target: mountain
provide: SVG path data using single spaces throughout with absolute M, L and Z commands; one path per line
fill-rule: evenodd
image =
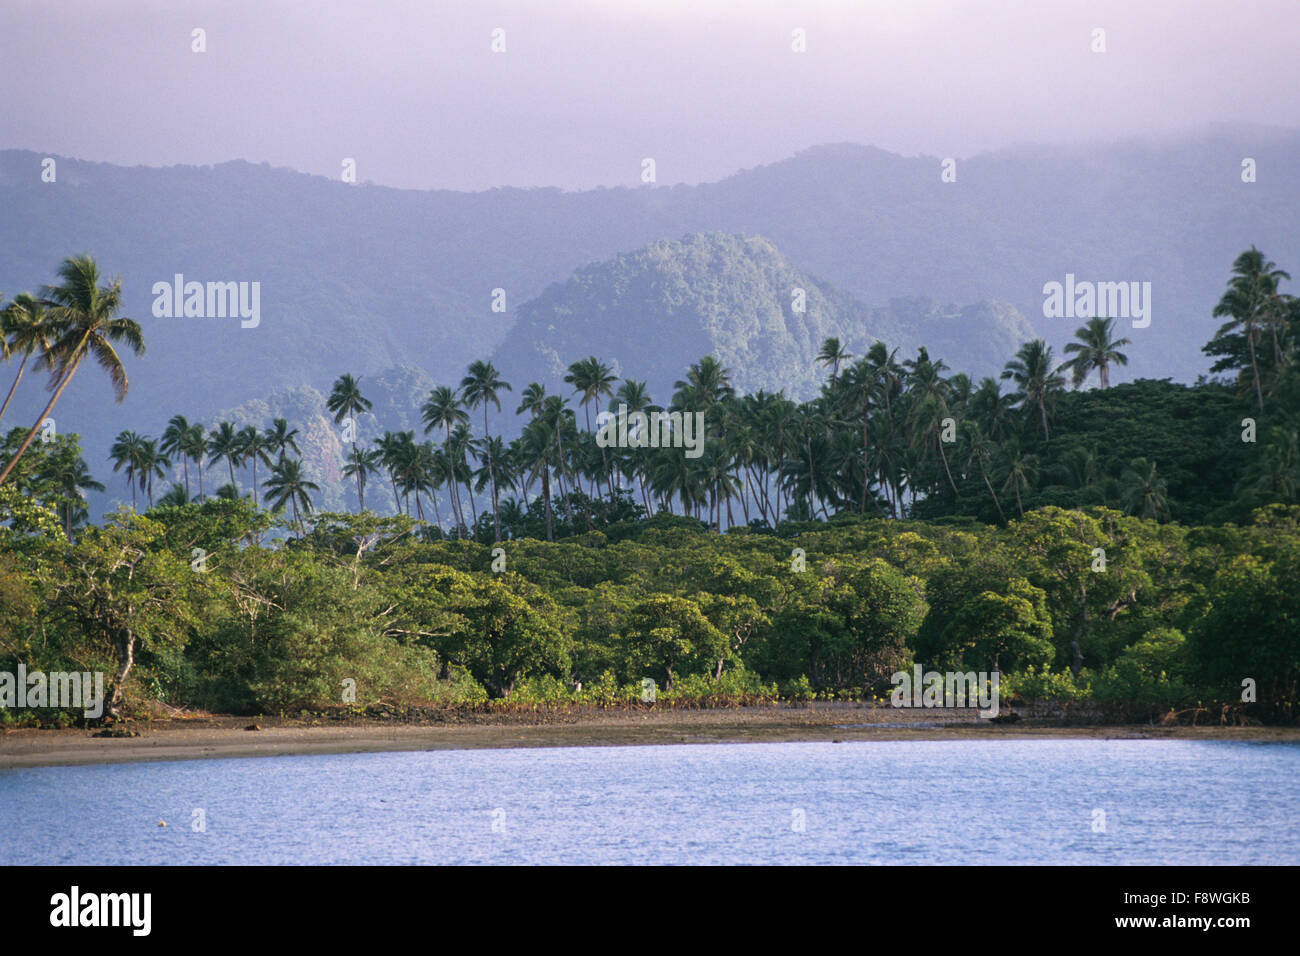
M 732 383 L 741 393 L 780 389 L 801 400 L 813 396 L 828 372 L 815 359 L 823 340 L 833 335 L 859 356 L 877 339 L 902 348 L 905 356 L 924 343 L 934 355 L 954 357 L 956 368 L 976 375 L 995 374 L 1033 329 L 1013 307 L 998 302 L 943 310 L 926 299 L 897 300 L 874 310 L 828 283 L 797 269 L 768 238 L 707 233 L 661 242 L 583 268 L 518 308 L 516 325 L 491 359 L 507 378 L 521 385 L 534 379 L 559 392 L 572 390 L 561 383 L 569 363 L 593 354 L 609 364 L 617 375 L 647 381 L 652 395 L 666 403 L 688 364 L 711 354 L 732 372 Z
M 877 309 L 887 309 L 901 336 L 964 321 L 947 303 L 1006 302 L 1059 347 L 1079 322 L 1043 317 L 1044 283 L 1066 279 L 1152 282 L 1153 318 L 1148 329 L 1123 329 L 1133 340 L 1123 378 L 1150 376 L 1190 380 L 1209 366 L 1199 350 L 1219 323 L 1210 316 L 1237 253 L 1255 243 L 1283 268 L 1300 269 L 1300 131 L 1221 125 L 1177 138 L 1063 146 L 1020 146 L 957 161 L 955 182 L 941 183 L 939 157 L 904 157 L 862 145 L 828 145 L 709 184 L 564 191 L 556 189 L 498 189 L 476 193 L 401 190 L 342 182 L 240 161 L 211 166 L 123 167 L 56 157 L 56 181 L 43 182 L 41 152 L 0 151 L 0 290 L 12 295 L 50 281 L 64 256 L 87 250 L 124 282 L 126 313 L 143 323 L 149 354 L 126 362 L 132 388 L 124 408 L 112 405 L 109 387 L 92 367 L 77 375 L 55 411 L 58 429 L 82 433 L 89 463 L 101 474 L 111 437 L 126 426 L 156 435 L 173 413 L 208 419 L 216 412 L 302 384 L 322 391 L 343 370 L 367 376 L 398 365 L 421 369 L 439 382 L 457 382 L 467 362 L 512 347 L 506 340 L 524 305 L 578 270 L 665 240 L 708 231 L 764 237 L 802 271 Z M 155 318 L 153 286 L 181 273 L 189 280 L 260 282 L 260 323 L 247 329 L 235 318 Z M 4 424 L 33 421 L 45 394 L 25 382 Z M 918 295 L 944 305 L 899 311 L 891 302 Z M 1242 182 L 1242 161 L 1255 161 L 1258 181 Z M 968 356 L 934 352 L 959 369 Z M 505 295 L 503 311 L 492 311 L 497 289 Z

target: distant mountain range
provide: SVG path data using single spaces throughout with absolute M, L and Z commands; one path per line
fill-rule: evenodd
M 144 324 L 149 354 L 128 362 L 132 392 L 121 409 L 92 368 L 77 376 L 55 412 L 60 430 L 81 432 L 91 468 L 103 476 L 108 443 L 125 426 L 156 435 L 175 412 L 199 419 L 303 385 L 322 391 L 344 370 L 369 377 L 401 365 L 454 385 L 469 360 L 491 356 L 516 388 L 591 353 L 616 362 L 625 374 L 650 381 L 657 398 L 689 361 L 710 350 L 731 365 L 737 384 L 807 393 L 820 373 L 810 362 L 824 332 L 856 345 L 876 336 L 908 349 L 922 342 L 956 371 L 995 371 L 1021 337 L 1036 332 L 1060 347 L 1078 321 L 1043 318 L 1043 285 L 1072 274 L 1081 280 L 1152 282 L 1152 325 L 1129 331 L 1131 364 L 1116 379 L 1150 375 L 1190 380 L 1208 366 L 1199 350 L 1218 324 L 1211 314 L 1237 252 L 1255 243 L 1283 268 L 1300 269 L 1300 131 L 1224 125 L 1177 139 L 1078 146 L 1024 146 L 957 161 L 955 182 L 941 182 L 939 157 L 903 157 L 861 145 L 828 145 L 706 185 L 564 192 L 556 189 L 426 192 L 353 185 L 243 161 L 209 167 L 129 168 L 56 157 L 56 182 L 43 182 L 40 152 L 0 151 L 0 289 L 10 296 L 50 280 L 63 256 L 86 250 L 125 282 L 127 313 Z M 152 287 L 180 273 L 188 280 L 260 282 L 261 322 L 243 329 L 238 318 L 154 318 Z M 4 423 L 31 422 L 41 394 L 24 387 Z M 808 289 L 808 311 L 792 312 L 790 286 Z M 1257 182 L 1242 182 L 1242 161 L 1256 164 Z

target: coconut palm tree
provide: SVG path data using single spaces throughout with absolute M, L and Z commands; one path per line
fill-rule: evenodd
M 397 486 L 397 465 L 400 458 L 403 444 L 413 438 L 413 432 L 385 432 L 375 443 L 381 465 L 387 471 L 394 499 L 394 514 L 400 514 L 402 510 L 401 499 Z
M 838 377 L 839 368 L 841 363 L 853 357 L 841 343 L 837 337 L 828 337 L 824 341 L 816 358 L 818 362 L 831 367 L 831 384 L 835 383 Z
M 468 417 L 455 390 L 447 386 L 439 386 L 432 389 L 420 411 L 426 436 L 436 428 L 443 427 L 445 441 L 450 443 L 452 428 L 468 422 Z M 463 511 L 459 497 L 457 480 L 450 470 L 447 476 L 449 494 L 457 525 L 457 537 L 460 538 L 460 529 L 464 524 Z M 450 468 L 453 463 L 450 455 L 445 463 Z
M 263 435 L 271 454 L 276 455 L 277 463 L 284 460 L 287 451 L 291 451 L 295 454 L 301 456 L 301 452 L 295 438 L 299 433 L 298 429 L 290 427 L 288 421 L 282 417 L 276 417 Z
M 556 443 L 552 432 L 554 425 L 551 419 L 539 413 L 525 427 L 518 444 L 518 453 L 524 467 L 535 477 L 540 477 L 543 497 L 547 540 L 554 541 L 552 498 L 550 475 L 554 463 Z
M 973 464 L 977 467 L 986 488 L 992 498 L 1001 521 L 1005 524 L 1006 518 L 997 495 L 990 481 L 987 471 L 987 465 L 991 462 L 996 446 L 984 433 L 977 421 L 967 419 L 962 422 L 961 429 L 968 455 L 967 469 Z
M 197 422 L 191 424 L 185 431 L 181 438 L 180 448 L 189 459 L 195 461 L 199 484 L 199 500 L 205 500 L 204 487 L 204 468 L 203 463 L 207 453 L 207 445 L 204 426 Z
M 185 488 L 178 484 L 173 484 L 171 488 L 164 495 L 159 498 L 157 503 L 159 507 L 181 507 L 185 505 L 189 502 L 189 497 Z
M 73 527 L 86 517 L 85 497 L 88 491 L 104 492 L 105 486 L 93 478 L 88 469 L 87 463 L 80 456 L 60 455 L 52 463 L 46 474 L 53 483 L 62 500 L 59 506 L 64 522 L 65 535 L 71 540 Z
M 241 454 L 241 436 L 232 423 L 228 422 L 222 422 L 209 433 L 207 441 L 207 453 L 210 457 L 209 468 L 222 458 L 227 459 L 231 487 L 237 487 L 234 474 L 235 461 Z
M 239 431 L 239 457 L 244 464 L 251 464 L 253 501 L 256 509 L 258 502 L 258 496 L 257 467 L 259 460 L 267 466 L 271 466 L 270 452 L 271 448 L 265 434 L 261 432 L 252 424 Z
M 726 369 L 712 356 L 705 356 L 689 367 L 686 378 L 675 382 L 674 387 L 680 393 L 684 393 L 682 402 L 675 396 L 673 402 L 674 406 L 687 410 L 699 410 L 706 411 L 713 405 L 734 392 L 730 382 L 730 372 Z
M 377 449 L 360 449 L 354 446 L 347 458 L 342 473 L 345 478 L 355 478 L 357 483 L 359 502 L 358 514 L 365 510 L 364 499 L 364 491 L 369 475 L 377 473 L 382 466 L 382 453 Z
M 1023 408 L 1037 407 L 1046 441 L 1050 437 L 1048 423 L 1049 410 L 1064 387 L 1064 379 L 1053 365 L 1052 349 L 1042 339 L 1036 339 L 1022 345 L 1015 358 L 1007 362 L 1001 378 L 1013 380 L 1017 388 L 1017 399 Z
M 363 397 L 359 388 L 360 379 L 348 374 L 344 374 L 334 382 L 331 393 L 326 402 L 327 409 L 334 414 L 334 420 L 337 425 L 347 419 L 352 421 L 352 445 L 356 444 L 355 418 L 357 414 L 370 410 L 372 403 Z
M 301 535 L 304 531 L 301 513 L 310 513 L 312 509 L 311 493 L 319 491 L 319 487 L 314 483 L 306 479 L 302 469 L 302 461 L 298 459 L 286 458 L 283 462 L 275 464 L 270 477 L 264 486 L 273 511 L 280 512 L 288 502 L 292 507 L 295 522 Z
M 166 469 L 170 467 L 170 459 L 159 450 L 158 443 L 156 439 L 144 439 L 139 447 L 139 458 L 137 466 L 137 476 L 147 494 L 150 510 L 154 506 L 153 492 L 154 477 L 165 477 Z
M 500 436 L 490 436 L 481 440 L 478 447 L 478 458 L 481 466 L 475 471 L 476 489 L 481 491 L 490 486 L 494 519 L 495 542 L 501 541 L 501 529 L 498 494 L 500 488 L 513 489 L 514 484 L 509 457 L 505 443 Z
M 1263 388 L 1257 353 L 1257 344 L 1264 326 L 1269 328 L 1272 335 L 1275 370 L 1280 372 L 1283 358 L 1277 328 L 1287 322 L 1277 291 L 1279 282 L 1291 277 L 1253 246 L 1238 256 L 1233 265 L 1233 275 L 1224 294 L 1212 313 L 1216 317 L 1230 318 L 1216 333 L 1216 338 L 1240 330 L 1247 344 L 1253 385 L 1259 409 L 1263 411 Z
M 472 410 L 482 405 L 484 417 L 484 438 L 488 438 L 488 403 L 494 404 L 500 413 L 501 407 L 499 392 L 512 390 L 511 385 L 500 377 L 499 373 L 491 363 L 476 360 L 469 365 L 467 374 L 460 383 L 463 402 Z M 500 542 L 501 536 L 497 484 L 494 468 L 499 461 L 489 458 L 487 462 L 493 509 L 495 541 Z
M 1163 478 L 1158 476 L 1156 463 L 1143 458 L 1135 458 L 1121 476 L 1122 496 L 1126 512 L 1132 514 L 1139 514 L 1144 518 L 1157 518 L 1167 512 L 1167 504 L 1166 500 L 1167 484 Z
M 2 419 L 20 382 L 29 359 L 33 353 L 39 354 L 37 360 L 49 368 L 52 357 L 49 350 L 54 341 L 55 326 L 45 304 L 28 293 L 18 294 L 0 313 L 0 353 L 6 361 L 17 355 L 22 356 L 18 371 L 0 409 L 0 419 Z
M 110 377 L 117 403 L 124 399 L 128 390 L 128 376 L 113 343 L 123 343 L 137 356 L 144 353 L 145 347 L 141 328 L 135 320 L 117 315 L 122 305 L 121 280 L 115 278 L 109 285 L 101 286 L 98 266 L 89 255 L 66 258 L 59 271 L 60 285 L 44 287 L 42 298 L 47 304 L 54 331 L 49 351 L 51 358 L 51 398 L 34 423 L 18 450 L 0 474 L 0 486 L 4 483 L 30 444 L 85 358 L 90 355 Z
M 1255 460 L 1245 473 L 1241 485 L 1259 490 L 1284 503 L 1294 503 L 1300 493 L 1300 430 L 1275 425 L 1270 429 L 1268 437 Z
M 1078 389 L 1094 369 L 1098 371 L 1102 390 L 1109 387 L 1109 370 L 1111 365 L 1126 366 L 1128 360 L 1126 355 L 1117 349 L 1133 343 L 1127 338 L 1114 339 L 1114 318 L 1094 317 L 1074 332 L 1076 340 L 1065 345 L 1063 352 L 1076 356 L 1062 365 L 1062 370 L 1068 369 L 1072 371 L 1073 388 Z
M 190 458 L 186 438 L 193 428 L 183 415 L 175 415 L 170 419 L 161 439 L 160 447 L 163 453 L 170 455 L 180 454 L 183 460 L 184 482 L 184 491 L 187 501 L 189 500 L 190 488 L 188 467 Z
M 1023 518 L 1024 514 L 1022 491 L 1027 491 L 1032 485 L 1038 473 L 1038 456 L 1023 454 L 1017 439 L 1012 439 L 1002 447 L 1002 456 L 1006 477 L 1002 488 L 1003 492 L 1013 489 L 1019 515 Z
M 113 472 L 124 470 L 132 493 L 132 510 L 137 511 L 136 479 L 137 469 L 143 459 L 141 454 L 144 438 L 131 430 L 124 430 L 118 435 L 110 449 L 109 456 L 114 463 Z

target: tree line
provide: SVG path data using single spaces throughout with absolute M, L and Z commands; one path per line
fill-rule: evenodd
M 1117 336 L 1114 318 L 1092 317 L 1077 329 L 1060 362 L 1042 339 L 1024 343 L 999 376 L 973 381 L 921 348 L 909 359 L 878 341 L 859 357 L 829 337 L 817 356 L 828 374 L 818 397 L 799 403 L 776 391 L 737 395 L 728 370 L 708 355 L 689 367 L 665 407 L 655 403 L 644 381 L 618 377 L 595 355 L 570 364 L 564 379 L 570 394 L 551 394 L 536 381 L 520 390 L 513 440 L 492 432 L 490 416 L 514 388 L 489 361 L 474 361 L 458 385 L 433 387 L 419 409 L 423 431 L 387 431 L 368 444 L 358 440 L 357 418 L 372 408 L 354 374 L 339 376 L 325 403 L 346 440 L 341 473 L 354 487 L 358 512 L 384 488 L 384 510 L 427 522 L 426 534 L 484 540 L 577 533 L 661 512 L 692 516 L 719 531 L 741 525 L 772 530 L 785 521 L 827 520 L 842 512 L 890 517 L 970 515 L 1002 524 L 1037 504 L 1085 501 L 1156 519 L 1203 517 L 1169 489 L 1181 464 L 1138 454 L 1120 461 L 1106 455 L 1104 435 L 1081 444 L 1074 429 L 1053 437 L 1061 412 L 1101 406 L 1114 368 L 1125 366 L 1130 339 Z M 1300 337 L 1300 304 L 1278 288 L 1287 275 L 1254 247 L 1239 256 L 1215 314 L 1228 319 L 1205 349 L 1242 402 L 1226 403 L 1224 385 L 1201 383 L 1195 400 L 1228 414 L 1217 443 L 1239 442 L 1239 411 L 1259 417 L 1258 454 L 1246 458 L 1218 497 L 1236 496 L 1249 506 L 1296 502 L 1300 476 L 1295 358 Z M 157 438 L 124 429 L 110 448 L 113 472 L 124 475 L 134 508 L 206 499 L 205 473 L 226 477 L 211 493 L 217 497 L 248 496 L 276 512 L 288 509 L 299 533 L 320 489 L 302 460 L 297 428 L 281 417 L 263 428 L 219 422 L 209 428 L 178 413 Z M 85 356 L 90 355 L 108 372 L 120 401 L 128 382 L 112 344 L 123 341 L 139 355 L 144 347 L 138 324 L 119 316 L 120 282 L 100 287 L 95 261 L 83 256 L 64 262 L 60 285 L 16 298 L 3 311 L 5 357 L 21 359 L 0 419 L 29 365 L 49 373 L 50 401 L 0 474 L 3 485 Z M 688 459 L 678 448 L 601 448 L 595 437 L 601 416 L 616 411 L 704 413 L 706 426 L 703 454 Z M 1113 430 L 1160 413 L 1144 407 L 1170 397 L 1150 386 L 1128 389 Z M 71 491 L 103 490 L 88 473 L 60 478 Z M 65 508 L 73 524 L 86 516 L 74 503 Z M 155 499 L 155 480 L 174 482 Z

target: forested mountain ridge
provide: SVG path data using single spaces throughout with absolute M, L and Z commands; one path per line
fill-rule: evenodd
M 895 300 L 888 307 L 871 309 L 830 284 L 799 270 L 767 238 L 709 233 L 662 241 L 605 262 L 588 265 L 519 308 L 516 326 L 493 357 L 493 363 L 522 381 L 538 381 L 557 390 L 570 364 L 595 352 L 610 362 L 614 371 L 647 382 L 651 395 L 666 399 L 685 365 L 701 355 L 712 355 L 732 372 L 739 392 L 782 391 L 793 397 L 808 398 L 819 388 L 824 374 L 815 361 L 823 340 L 833 336 L 859 355 L 879 339 L 910 353 L 923 342 L 940 353 L 954 355 L 953 364 L 975 376 L 995 373 L 1018 344 L 1032 336 L 1032 326 L 1011 306 L 999 302 L 942 310 L 926 299 Z

